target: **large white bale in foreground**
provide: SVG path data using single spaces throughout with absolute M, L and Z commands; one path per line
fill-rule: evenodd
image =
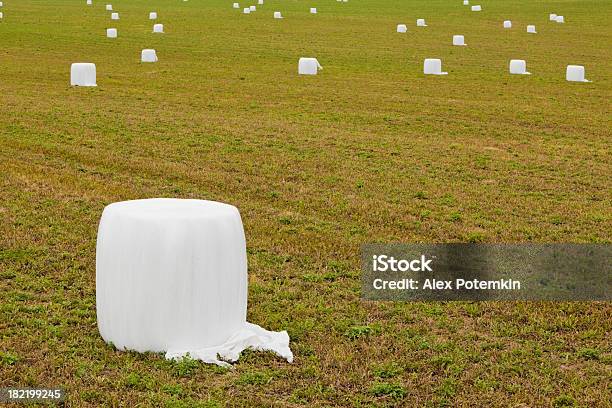
M 397 27 L 397 32 L 400 33 L 406 33 L 407 31 L 407 26 L 404 24 L 398 24 Z
M 73 63 L 71 66 L 71 71 L 70 80 L 71 86 L 93 87 L 97 86 L 96 81 L 96 68 L 95 64 L 91 63 Z
M 454 35 L 453 38 L 453 45 L 456 46 L 466 46 L 464 36 L 462 35 Z
M 510 60 L 509 66 L 509 70 L 510 74 L 526 75 L 530 75 L 530 73 L 526 71 L 526 62 L 525 60 L 521 60 L 513 59 L 514 60 Z
M 299 59 L 298 66 L 298 75 L 317 75 L 319 69 L 323 69 L 316 58 L 307 58 L 303 57 Z
M 109 28 L 106 30 L 106 34 L 107 38 L 117 38 L 118 34 L 117 29 L 115 28 Z
M 143 49 L 141 52 L 141 62 L 153 63 L 158 61 L 158 58 L 154 49 Z
M 153 29 L 153 33 L 164 33 L 164 29 L 163 24 L 154 24 Z
M 585 70 L 584 66 L 574 65 L 568 65 L 566 69 L 566 80 L 572 82 L 592 82 L 585 78 Z
M 445 72 L 442 72 L 442 64 L 441 59 L 425 59 L 424 62 L 424 74 L 429 75 L 446 75 L 449 73 Z
M 96 303 L 98 327 L 102 338 L 120 350 L 134 350 L 140 352 L 166 352 L 166 358 L 172 359 L 187 356 L 223 366 L 230 366 L 218 357 L 235 362 L 244 349 L 271 350 L 291 362 L 293 358 L 287 332 L 271 332 L 246 321 L 248 288 L 246 242 L 240 214 L 234 206 L 213 201 L 169 199 L 149 199 L 114 203 L 104 209 L 99 225 L 96 250 Z

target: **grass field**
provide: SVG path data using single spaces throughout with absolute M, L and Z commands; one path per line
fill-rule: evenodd
M 440 303 L 367 302 L 360 300 L 360 245 L 367 242 L 611 242 L 610 163 L 612 74 L 612 2 L 605 0 L 580 1 L 482 0 L 483 12 L 474 14 L 458 0 L 409 0 L 291 1 L 269 0 L 249 17 L 230 7 L 234 0 L 112 0 L 122 19 L 113 23 L 100 0 L 88 8 L 83 0 L 4 0 L 0 38 L 0 386 L 64 386 L 68 392 L 67 406 L 410 406 L 515 407 L 610 406 L 612 308 L 609 303 L 460 302 Z M 114 351 L 97 333 L 95 305 L 95 246 L 97 226 L 103 207 L 114 201 L 161 196 L 218 200 L 236 205 L 241 211 L 247 238 L 249 269 L 249 320 L 271 330 L 289 330 L 296 359 L 291 365 L 269 353 L 246 352 L 232 371 L 191 361 L 169 363 L 160 355 Z M 98 68 L 98 88 L 70 88 L 69 71 L 72 62 L 94 62 Z M 298 77 L 296 60 L 303 56 L 316 56 L 325 69 L 317 77 Z M 424 77 L 421 63 L 425 57 L 442 58 L 447 77 Z M 567 64 L 586 65 L 588 85 L 565 82 Z M 531 76 L 509 76 L 506 64 L 513 58 L 526 59 Z M 154 36 L 147 12 L 156 10 L 167 34 Z M 160 61 L 154 65 L 139 63 L 142 48 L 156 48 Z M 464 34 L 469 47 L 451 47 L 452 34 Z M 551 11 L 566 16 L 565 25 L 548 22 Z M 106 27 L 118 27 L 119 39 L 105 39 Z M 398 22 L 409 26 L 407 35 L 394 33 Z M 430 27 L 417 29 L 415 19 L 425 17 Z M 527 35 L 525 25 L 536 24 L 538 35 Z M 282 10 L 285 20 L 272 20 L 274 10 Z M 501 29 L 505 19 L 513 20 L 512 30 Z

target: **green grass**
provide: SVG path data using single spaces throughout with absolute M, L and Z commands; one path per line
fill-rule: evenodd
M 113 0 L 122 20 L 112 23 L 101 0 L 86 8 L 84 0 L 5 0 L 0 33 L 0 386 L 64 386 L 71 406 L 301 406 L 604 406 L 610 395 L 610 303 L 397 303 L 360 301 L 360 244 L 375 241 L 439 242 L 610 242 L 610 101 L 612 94 L 610 46 L 612 4 L 608 1 L 482 1 L 483 13 L 471 13 L 457 1 L 433 0 L 269 1 L 248 17 L 231 8 L 232 0 Z M 97 225 L 103 206 L 115 201 L 159 196 L 212 199 L 234 204 L 241 210 L 247 238 L 249 267 L 249 320 L 272 330 L 289 330 L 296 359 L 291 365 L 268 353 L 245 352 L 233 371 L 191 361 L 167 362 L 159 355 L 116 351 L 98 336 L 95 314 L 95 244 Z M 98 88 L 69 88 L 69 69 L 72 62 L 95 62 L 98 70 Z M 316 56 L 325 68 L 318 77 L 297 77 L 297 59 L 302 56 Z M 571 84 L 563 80 L 567 64 L 585 64 L 591 84 Z M 424 77 L 421 62 L 428 57 L 441 57 L 447 77 Z M 526 59 L 532 76 L 508 76 L 507 63 L 512 58 Z M 148 12 L 156 9 L 167 34 L 153 36 Z M 156 48 L 160 61 L 156 64 L 139 64 L 142 48 Z M 450 47 L 452 34 L 464 34 L 468 47 Z M 566 15 L 565 25 L 547 22 L 549 12 Z M 119 39 L 105 39 L 105 27 L 117 26 Z M 407 35 L 395 34 L 397 23 L 409 24 Z M 429 28 L 416 29 L 415 18 L 426 18 Z M 536 24 L 538 35 L 526 35 L 525 25 Z M 273 10 L 282 10 L 285 20 L 272 20 Z M 500 28 L 504 19 L 513 20 L 513 30 Z

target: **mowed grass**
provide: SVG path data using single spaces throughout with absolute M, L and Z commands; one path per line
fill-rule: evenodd
M 481 1 L 483 13 L 472 13 L 457 0 L 268 1 L 249 17 L 231 8 L 232 0 L 112 0 L 122 19 L 112 22 L 101 0 L 88 8 L 83 0 L 5 0 L 0 39 L 0 386 L 65 386 L 68 406 L 486 406 L 513 407 L 610 406 L 612 308 L 609 303 L 460 302 L 446 303 L 367 302 L 360 300 L 359 246 L 367 242 L 610 242 L 611 26 L 612 3 L 608 1 Z M 159 355 L 116 351 L 98 335 L 95 314 L 95 244 L 98 220 L 105 205 L 120 200 L 161 196 L 218 200 L 236 205 L 241 210 L 247 238 L 249 267 L 249 320 L 272 330 L 289 330 L 296 359 L 291 365 L 268 353 L 246 352 L 232 371 L 191 361 L 167 362 Z M 72 62 L 96 62 L 98 88 L 69 88 L 69 69 Z M 325 69 L 316 77 L 298 77 L 297 61 L 300 56 L 316 56 Z M 591 84 L 565 83 L 565 65 L 584 64 Z M 424 77 L 421 63 L 425 57 L 442 58 L 447 77 Z M 526 59 L 532 76 L 509 76 L 506 69 L 510 59 Z M 156 65 L 139 63 L 142 48 L 156 48 L 160 60 Z M 167 34 L 154 36 L 147 12 L 156 10 Z M 469 47 L 451 47 L 452 34 L 464 34 Z M 566 25 L 547 22 L 549 12 L 565 15 Z M 106 27 L 118 27 L 119 39 L 105 39 Z M 406 35 L 394 33 L 398 22 L 410 26 Z M 416 29 L 416 18 L 426 18 L 429 28 Z M 525 25 L 536 24 L 538 35 L 527 35 Z M 514 21 L 512 30 L 501 29 L 505 18 Z M 272 20 L 274 10 L 282 10 L 285 20 Z

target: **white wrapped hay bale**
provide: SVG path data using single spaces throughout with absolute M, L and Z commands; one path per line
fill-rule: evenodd
M 592 82 L 585 78 L 585 70 L 584 66 L 574 65 L 568 65 L 566 69 L 566 80 L 572 82 Z
M 398 24 L 397 27 L 396 31 L 399 33 L 406 33 L 407 31 L 407 26 L 404 24 Z
M 524 60 L 512 59 L 514 60 L 510 60 L 509 66 L 509 70 L 510 74 L 521 75 L 530 75 L 530 74 L 526 69 L 526 61 Z
M 105 7 L 106 11 L 111 11 L 113 10 L 113 6 L 111 4 L 107 4 Z
M 469 0 L 464 0 L 463 3 L 463 5 L 469 5 Z
M 471 6 L 471 11 L 477 12 L 482 11 L 482 7 L 479 5 L 473 5 L 475 6 Z
M 512 22 L 509 20 L 507 20 L 503 22 L 503 27 L 506 29 L 508 29 L 512 27 Z
M 536 29 L 535 25 L 528 25 L 526 31 L 528 32 L 526 33 L 531 33 L 535 34 L 536 33 Z
M 71 66 L 71 71 L 70 80 L 71 86 L 92 87 L 96 87 L 96 68 L 95 64 L 91 63 L 72 63 Z
M 298 75 L 317 75 L 318 71 L 323 68 L 322 67 L 316 58 L 309 58 L 303 57 L 299 59 L 298 66 Z
M 425 59 L 424 62 L 424 74 L 429 75 L 446 75 L 449 73 L 445 72 L 442 72 L 442 64 L 441 59 Z
M 250 10 L 251 12 L 250 8 L 244 8 L 243 11 L 244 14 L 250 14 Z
M 109 28 L 106 30 L 106 34 L 107 38 L 117 38 L 118 34 L 117 29 L 115 28 Z
M 256 7 L 257 6 L 253 5 L 249 7 L 250 11 L 252 12 L 256 11 Z
M 120 350 L 166 352 L 166 358 L 179 358 L 187 355 L 205 362 L 228 366 L 224 360 L 236 361 L 243 349 L 270 350 L 291 362 L 293 358 L 287 332 L 271 332 L 246 321 L 248 284 L 245 236 L 239 212 L 234 206 L 211 201 L 170 199 L 149 199 L 114 203 L 104 209 L 99 226 L 96 251 L 96 301 L 99 332 L 106 342 L 111 342 Z
M 154 49 L 143 49 L 141 52 L 141 62 L 152 63 L 157 62 L 158 58 Z
M 164 33 L 164 29 L 163 24 L 154 24 L 153 29 L 153 33 Z
M 425 19 L 417 19 L 416 25 L 419 27 L 426 27 L 427 25 L 425 21 Z
M 453 45 L 456 46 L 467 46 L 467 44 L 465 42 L 464 36 L 462 35 L 454 35 L 453 38 Z
M 114 11 L 111 15 L 111 19 L 114 20 L 119 20 L 119 13 L 115 12 Z
M 563 23 L 565 22 L 564 17 L 565 16 L 556 16 L 555 21 L 558 23 Z
M 149 15 L 149 19 L 152 20 L 156 20 L 158 17 L 157 12 L 150 12 Z
M 317 14 L 317 9 L 315 8 L 310 8 L 310 13 L 313 14 Z
M 552 21 L 556 21 L 557 14 L 553 13 L 550 13 L 549 16 L 549 20 Z
M 275 11 L 273 15 L 274 19 L 283 19 L 282 15 L 280 11 Z
M 240 7 L 239 3 L 233 3 L 233 8 L 235 9 L 239 9 Z
M 86 3 L 88 5 L 92 5 L 93 3 L 93 1 L 91 0 L 87 0 Z

